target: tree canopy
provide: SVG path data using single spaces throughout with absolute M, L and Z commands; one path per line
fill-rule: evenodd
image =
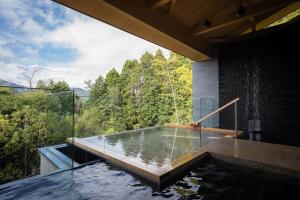
M 99 76 L 91 86 L 90 97 L 85 110 L 82 115 L 78 117 L 77 132 L 78 135 L 100 134 L 153 126 L 158 126 L 167 123 L 187 123 L 191 121 L 191 61 L 188 59 L 175 53 L 171 53 L 168 59 L 165 58 L 160 48 L 154 55 L 148 52 L 144 53 L 139 60 L 127 60 L 119 74 L 114 68 L 107 73 L 106 77 Z
M 39 167 L 39 155 L 37 149 L 41 147 L 64 143 L 68 137 L 72 137 L 73 124 L 72 119 L 72 112 L 67 109 L 73 106 L 68 94 L 58 95 L 49 91 L 31 89 L 15 90 L 12 88 L 6 88 L 0 87 L 0 143 L 0 183 L 5 182 L 23 177 L 30 176 L 38 173 Z

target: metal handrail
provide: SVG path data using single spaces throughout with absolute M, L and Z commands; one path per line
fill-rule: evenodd
M 234 110 L 235 108 L 235 133 L 237 136 L 237 103 L 240 99 L 241 98 L 237 98 L 233 100 L 221 107 L 210 113 L 203 117 L 199 120 L 195 122 L 191 123 L 191 125 L 195 126 L 199 126 L 201 129 L 201 122 L 212 116 L 217 113 L 223 110 L 233 104 L 235 105 Z

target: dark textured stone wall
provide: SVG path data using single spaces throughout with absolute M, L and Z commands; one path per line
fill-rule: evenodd
M 219 57 L 219 101 L 221 106 L 236 97 L 241 98 L 238 108 L 239 120 L 238 125 L 239 129 L 247 129 L 249 119 L 257 119 L 261 120 L 261 127 L 263 134 L 272 134 L 272 137 L 279 137 L 288 140 L 294 140 L 300 143 L 300 39 L 300 25 L 299 21 L 292 24 L 286 25 L 257 33 L 248 38 L 218 47 Z M 227 128 L 234 128 L 234 118 L 233 107 L 220 113 L 220 127 Z

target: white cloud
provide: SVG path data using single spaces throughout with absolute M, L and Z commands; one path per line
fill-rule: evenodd
M 20 77 L 21 71 L 18 66 L 17 64 L 8 64 L 0 61 L 0 79 L 3 79 L 12 82 L 20 84 L 21 84 L 25 83 L 17 80 L 20 80 Z
M 40 23 L 38 23 L 32 19 L 30 19 L 26 20 L 22 25 L 20 25 L 21 30 L 22 30 L 27 33 L 29 33 L 33 35 L 39 35 L 44 32 L 43 27 L 38 24 Z
M 22 3 L 17 3 L 13 4 L 9 0 L 10 4 L 5 6 L 6 10 L 4 15 L 14 24 L 19 24 L 16 15 L 25 19 L 19 28 L 23 31 L 27 33 L 26 40 L 33 40 L 37 46 L 42 45 L 50 45 L 56 47 L 63 47 L 70 48 L 76 51 L 78 56 L 72 61 L 65 63 L 61 63 L 54 60 L 48 63 L 39 74 L 39 79 L 47 79 L 52 78 L 55 80 L 65 80 L 73 87 L 84 87 L 84 80 L 94 80 L 97 76 L 106 74 L 113 67 L 120 71 L 123 65 L 127 59 L 139 59 L 146 50 L 153 53 L 160 47 L 167 57 L 169 51 L 149 42 L 91 18 L 87 17 L 65 8 L 63 10 L 66 17 L 62 24 L 61 20 L 56 18 L 51 10 L 47 14 L 35 8 L 30 8 L 34 14 L 27 13 L 29 7 L 21 8 L 18 14 L 10 12 L 10 10 L 17 11 L 16 7 L 20 7 Z M 50 29 L 46 29 L 34 19 L 32 15 L 38 15 L 44 18 L 50 24 L 60 24 L 54 30 Z M 36 51 L 28 47 L 25 51 L 29 56 L 26 58 L 19 58 L 20 62 L 28 62 L 28 58 L 35 62 Z M 0 78 L 5 78 L 5 72 L 0 72 Z M 9 66 L 15 66 L 16 64 L 5 65 L 5 70 Z M 2 5 L 5 0 L 0 0 L 0 4 Z M 34 65 L 39 65 L 39 63 L 31 63 Z M 20 73 L 16 69 L 14 73 Z M 52 1 L 52 6 L 56 6 Z M 0 65 L 1 71 L 4 69 Z
M 1 43 L 0 46 L 0 60 L 3 59 L 9 58 L 13 56 L 14 55 L 12 51 L 9 50 L 2 47 L 1 48 Z
M 29 11 L 27 6 L 24 1 L 14 0 L 0 0 L 0 13 L 1 17 L 7 19 L 11 26 L 12 25 L 14 27 L 18 27 L 24 20 L 28 14 Z
M 47 34 L 44 37 L 39 39 L 39 42 L 45 42 L 54 45 L 60 46 L 60 45 L 74 49 L 78 52 L 79 56 L 74 62 L 70 63 L 66 66 L 62 63 L 51 66 L 53 74 L 56 74 L 56 79 L 67 80 L 72 86 L 83 86 L 83 80 L 94 80 L 97 76 L 106 74 L 113 67 L 120 71 L 123 65 L 127 59 L 139 59 L 144 52 L 147 51 L 154 53 L 159 48 L 161 48 L 167 56 L 169 51 L 149 42 L 98 21 L 90 18 L 88 19 L 76 18 L 74 21 Z M 55 71 L 59 71 L 59 73 L 55 73 Z

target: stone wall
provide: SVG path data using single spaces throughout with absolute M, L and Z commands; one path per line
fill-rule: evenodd
M 238 108 L 239 118 L 238 129 L 247 129 L 248 124 L 248 120 L 253 119 L 261 120 L 261 129 L 264 134 L 272 134 L 272 137 L 279 137 L 288 140 L 300 141 L 300 38 L 300 22 L 294 22 L 293 24 L 285 25 L 267 30 L 254 34 L 250 37 L 242 39 L 238 41 L 222 45 L 219 49 L 219 98 L 220 106 L 236 97 L 241 98 Z M 220 113 L 220 126 L 226 128 L 233 128 L 234 122 L 233 109 Z

